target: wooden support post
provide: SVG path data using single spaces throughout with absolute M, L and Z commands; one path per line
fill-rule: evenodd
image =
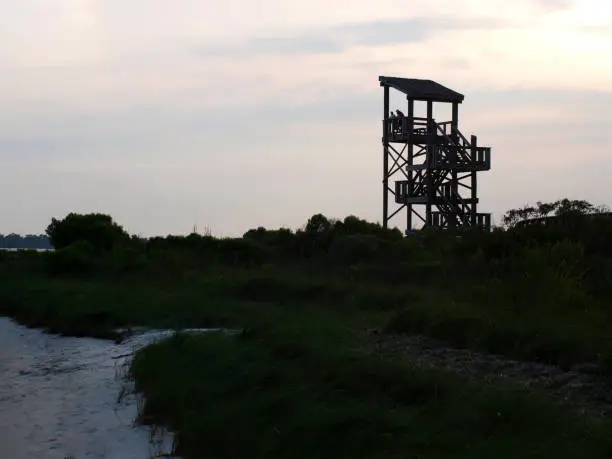
M 452 104 L 452 108 L 451 131 L 451 138 L 452 138 L 454 142 L 458 142 L 459 137 L 458 132 L 458 115 L 459 105 L 456 101 Z
M 471 198 L 473 202 L 471 208 L 471 224 L 476 226 L 477 212 L 477 175 L 475 170 L 471 172 Z M 477 137 L 472 134 L 470 143 L 471 145 L 471 156 L 474 160 L 476 158 L 477 146 Z
M 384 88 L 384 95 L 383 140 L 383 228 L 388 229 L 388 195 L 389 159 L 388 144 L 389 146 L 389 86 L 385 85 Z
M 433 171 L 433 156 L 434 152 L 433 137 L 434 134 L 433 129 L 433 101 L 427 101 L 427 123 L 426 166 L 426 179 L 427 193 L 426 216 L 427 225 L 431 223 L 432 211 L 432 204 L 431 204 L 435 197 L 435 191 L 433 188 L 433 179 L 432 175 Z
M 413 155 L 414 151 L 414 146 L 412 140 L 412 134 L 414 122 L 414 99 L 408 98 L 407 116 L 408 132 L 407 157 L 407 165 L 408 169 L 407 173 L 408 177 L 408 193 L 412 196 L 414 188 L 413 177 L 414 172 L 409 168 L 414 164 L 414 159 Z M 407 204 L 407 231 L 412 231 L 412 204 Z
M 458 149 L 453 148 L 450 160 L 453 168 L 451 175 L 451 187 L 453 198 L 454 200 L 459 196 L 458 175 L 456 168 L 458 163 Z M 458 121 L 458 115 L 459 105 L 457 102 L 453 102 L 452 107 L 451 132 L 451 138 L 454 144 L 453 147 L 458 146 L 459 144 Z M 454 229 L 456 226 L 458 217 L 455 215 L 450 215 L 449 228 Z

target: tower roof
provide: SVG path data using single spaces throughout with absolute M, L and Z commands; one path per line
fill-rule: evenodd
M 432 80 L 416 79 L 379 76 L 379 81 L 381 86 L 388 86 L 404 93 L 410 98 L 417 100 L 453 103 L 463 103 L 464 95 L 450 89 Z

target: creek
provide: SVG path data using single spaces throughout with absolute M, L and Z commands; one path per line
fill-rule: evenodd
M 125 376 L 131 355 L 136 349 L 170 335 L 172 331 L 150 331 L 137 334 L 120 344 L 99 339 L 63 337 L 24 327 L 4 317 L 0 317 L 0 457 L 9 459 L 86 459 L 148 459 L 158 457 L 171 457 L 173 435 L 162 429 L 136 425 L 140 398 L 131 391 L 130 383 Z

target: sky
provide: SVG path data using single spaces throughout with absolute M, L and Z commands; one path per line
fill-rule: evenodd
M 383 100 L 378 75 L 431 79 L 466 95 L 459 112 L 459 127 L 464 135 L 478 134 L 479 144 L 492 146 L 492 170 L 479 174 L 480 212 L 491 212 L 496 224 L 507 209 L 565 197 L 612 205 L 612 5 L 609 0 L 420 0 L 81 0 L 0 0 L 0 155 L 3 173 L 0 182 L 0 233 L 41 233 L 51 220 L 75 211 L 108 213 L 131 233 L 143 235 L 188 234 L 195 226 L 219 236 L 235 236 L 257 226 L 300 228 L 315 212 L 339 219 L 352 214 L 371 221 L 382 221 L 382 163 L 381 126 Z M 406 103 L 394 96 L 393 104 Z

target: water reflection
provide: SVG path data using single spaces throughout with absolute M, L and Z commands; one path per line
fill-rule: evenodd
M 134 426 L 137 409 L 137 398 L 126 390 L 126 382 L 121 379 L 130 355 L 135 349 L 167 335 L 172 332 L 150 332 L 135 336 L 121 344 L 86 338 L 68 338 L 45 334 L 38 330 L 24 328 L 5 318 L 0 317 L 0 457 L 13 459 L 44 458 L 148 459 L 162 456 L 167 458 L 172 449 L 172 436 L 167 432 Z

